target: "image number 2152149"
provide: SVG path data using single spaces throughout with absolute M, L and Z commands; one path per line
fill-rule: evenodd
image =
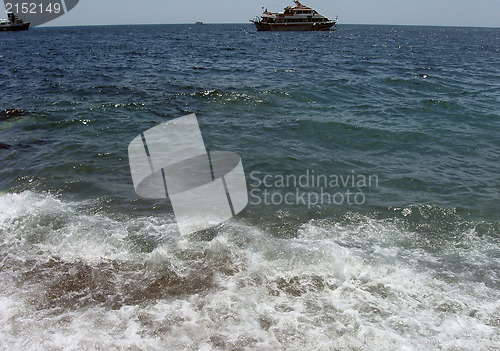
M 63 15 L 73 9 L 78 4 L 79 0 L 4 0 L 5 9 L 7 13 L 13 13 L 25 22 L 31 22 L 30 27 L 34 27 L 51 21 Z

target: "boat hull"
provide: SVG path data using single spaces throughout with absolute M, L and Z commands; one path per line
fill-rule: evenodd
M 334 22 L 318 23 L 269 23 L 259 22 L 253 21 L 258 31 L 321 31 L 330 30 L 335 24 Z
M 28 30 L 30 25 L 30 23 L 25 23 L 21 24 L 16 24 L 12 25 L 12 24 L 5 25 L 1 25 L 0 27 L 0 31 L 17 31 Z

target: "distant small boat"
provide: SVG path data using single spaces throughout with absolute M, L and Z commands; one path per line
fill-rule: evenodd
M 25 22 L 13 13 L 8 13 L 8 19 L 0 19 L 0 31 L 15 31 L 28 30 L 30 25 L 30 22 Z
M 337 19 L 331 20 L 320 14 L 313 9 L 302 4 L 298 1 L 294 1 L 297 6 L 287 6 L 283 12 L 272 13 L 266 9 L 261 16 L 249 21 L 254 23 L 258 31 L 322 31 L 327 30 L 336 25 Z
M 200 21 L 198 21 L 194 23 L 197 25 L 203 25 L 204 23 Z

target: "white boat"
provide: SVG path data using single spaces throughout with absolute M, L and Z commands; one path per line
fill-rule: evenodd
M 262 15 L 250 21 L 254 23 L 258 31 L 320 31 L 329 30 L 336 25 L 337 19 L 331 20 L 320 14 L 315 10 L 302 4 L 298 1 L 294 1 L 297 6 L 288 6 L 284 8 L 283 12 L 271 12 L 266 9 Z

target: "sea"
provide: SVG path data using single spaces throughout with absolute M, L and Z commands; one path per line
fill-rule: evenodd
M 33 28 L 25 32 L 0 32 L 0 350 L 500 350 L 500 28 L 341 25 L 329 32 L 259 32 L 250 24 L 90 26 Z M 181 235 L 169 199 L 144 199 L 134 191 L 127 146 L 143 131 L 194 112 L 207 150 L 236 152 L 241 158 L 248 192 L 248 206 L 229 220 L 207 229 Z

